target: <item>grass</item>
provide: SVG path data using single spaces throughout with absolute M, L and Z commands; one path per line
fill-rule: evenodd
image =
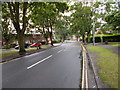
M 110 87 L 114 88 L 118 88 L 118 55 L 114 53 L 113 52 L 113 51 L 106 48 L 95 46 L 89 46 L 88 49 L 89 51 L 94 52 L 99 54 L 97 60 L 99 61 L 95 64 L 100 67 L 99 71 L 98 72 L 100 76 L 100 77 L 104 83 L 108 84 Z
M 51 46 L 47 45 L 42 45 L 41 48 L 49 48 Z
M 109 42 L 109 45 L 117 47 L 120 47 L 120 42 Z
M 0 59 L 1 57 L 4 58 L 16 55 L 17 53 L 18 55 L 18 50 L 16 51 L 12 51 L 4 52 L 0 52 Z M 35 47 L 33 48 L 26 49 L 27 52 L 32 51 L 34 51 L 38 49 Z M 47 48 L 51 46 L 48 45 L 42 45 L 41 48 Z
M 7 51 L 9 52 L 4 52 L 0 53 L 1 55 L 2 53 L 2 58 L 7 58 L 5 57 L 13 56 L 19 53 L 17 52 L 19 51 Z
M 27 51 L 33 51 L 38 49 L 35 47 L 36 48 L 31 48 L 25 50 Z
M 103 36 L 101 37 L 110 36 L 115 36 L 120 34 L 115 34 L 109 35 L 105 34 L 107 35 L 95 35 L 95 37 L 100 37 Z M 92 37 L 91 35 L 90 37 Z
M 11 50 L 9 49 L 0 49 L 0 51 Z

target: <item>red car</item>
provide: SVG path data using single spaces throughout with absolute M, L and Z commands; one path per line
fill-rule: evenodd
M 33 43 L 33 44 L 29 46 L 31 47 L 38 47 L 42 45 L 41 43 Z

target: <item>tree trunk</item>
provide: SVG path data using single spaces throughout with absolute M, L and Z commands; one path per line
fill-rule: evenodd
M 43 25 L 43 33 L 44 37 L 46 40 L 45 44 L 47 45 L 48 43 L 48 37 L 46 31 L 45 33 L 45 29 Z
M 50 38 L 51 44 L 53 47 L 52 36 L 52 32 L 50 32 Z
M 21 30 L 20 26 L 20 22 L 19 17 L 20 19 L 19 14 L 20 16 L 19 9 L 20 9 L 19 4 L 21 3 L 17 2 L 13 3 L 14 2 L 8 2 L 8 7 L 10 11 L 11 17 L 11 19 L 15 28 L 17 32 L 19 47 L 19 54 L 21 55 L 25 54 L 26 51 L 25 50 L 23 38 L 24 33 L 26 29 L 27 19 L 25 15 L 26 15 L 28 2 L 24 2 L 23 5 L 23 15 L 22 22 L 23 26 Z
M 24 55 L 26 51 L 25 50 L 23 38 L 24 36 L 23 35 L 25 34 L 19 33 L 18 32 L 18 37 L 19 49 L 19 53 L 20 55 Z
M 82 35 L 82 40 L 84 44 L 85 42 L 85 35 Z
M 92 30 L 89 30 L 87 34 L 87 37 L 86 40 L 88 44 L 90 41 L 89 36 L 90 38 L 90 31 Z
M 103 43 L 103 37 L 101 36 L 100 35 L 101 43 Z
M 52 25 L 50 25 L 51 30 L 50 35 L 51 44 L 53 47 L 52 36 L 53 38 L 52 33 Z
M 46 36 L 45 40 L 46 38 L 46 46 L 48 43 L 48 38 Z
M 62 42 L 66 41 L 65 40 L 65 35 L 63 35 L 62 38 Z
M 8 49 L 10 48 L 9 45 L 9 40 L 6 40 L 6 44 L 5 42 L 6 47 L 4 48 Z

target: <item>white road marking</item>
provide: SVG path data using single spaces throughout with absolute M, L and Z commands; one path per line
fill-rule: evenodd
M 46 60 L 52 57 L 52 55 L 49 56 L 43 59 L 32 65 L 26 68 L 29 69 L 35 66 L 40 63 L 41 63 Z
M 59 52 L 63 51 L 63 49 L 59 51 L 56 53 L 61 53 Z

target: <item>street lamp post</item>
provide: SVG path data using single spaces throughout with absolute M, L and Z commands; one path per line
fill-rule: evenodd
M 94 17 L 93 17 L 93 29 L 92 29 L 92 35 L 93 35 L 93 38 L 92 39 L 93 39 L 93 46 L 95 46 L 95 37 L 94 38 L 95 30 L 94 29 L 95 29 L 95 21 L 94 21 Z M 94 8 L 92 7 L 92 11 L 94 15 Z M 93 4 L 93 3 L 92 3 Z M 92 6 L 93 6 L 93 5 Z
M 94 31 L 95 26 L 94 21 L 94 17 L 93 20 L 93 27 L 92 31 L 93 37 L 93 46 L 95 46 L 95 36 L 94 38 L 95 29 Z
M 118 2 L 118 7 L 120 11 L 120 2 Z

